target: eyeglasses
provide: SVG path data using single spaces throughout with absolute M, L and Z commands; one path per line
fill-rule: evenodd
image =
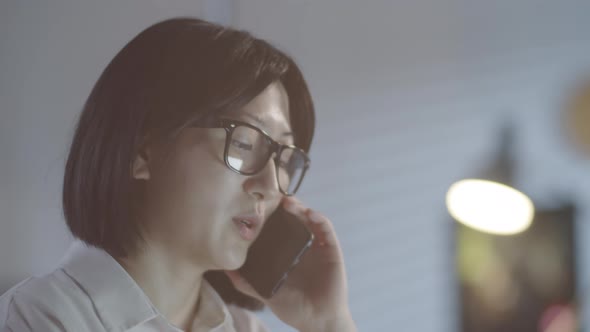
M 285 195 L 290 196 L 295 194 L 299 188 L 306 172 L 310 165 L 310 159 L 304 151 L 293 145 L 287 145 L 281 144 L 272 139 L 266 132 L 248 123 L 236 120 L 220 118 L 215 118 L 199 122 L 192 126 L 202 128 L 224 128 L 226 133 L 224 156 L 225 165 L 233 171 L 246 176 L 254 175 L 262 171 L 272 156 L 275 163 L 276 175 L 280 192 Z

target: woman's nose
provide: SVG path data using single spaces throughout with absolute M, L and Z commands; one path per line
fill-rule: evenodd
M 280 194 L 278 182 L 276 174 L 276 167 L 274 159 L 270 157 L 270 159 L 262 170 L 257 174 L 247 177 L 244 183 L 244 190 L 249 194 L 260 200 L 262 200 L 277 196 Z

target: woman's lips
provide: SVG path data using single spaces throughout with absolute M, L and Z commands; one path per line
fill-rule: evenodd
M 232 220 L 238 231 L 238 232 L 243 239 L 247 241 L 253 241 L 256 237 L 258 233 L 261 223 L 261 218 L 257 216 L 248 215 L 250 216 L 239 216 L 232 218 Z
M 251 241 L 255 238 L 255 233 L 253 229 L 246 225 L 241 221 L 235 221 L 234 219 L 234 226 L 235 224 L 240 235 L 244 240 Z

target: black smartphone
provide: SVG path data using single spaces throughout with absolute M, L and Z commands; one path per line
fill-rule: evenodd
M 270 298 L 278 291 L 290 272 L 296 265 L 313 242 L 313 235 L 297 217 L 287 211 L 280 205 L 266 222 L 258 237 L 249 249 L 245 263 L 239 270 L 240 274 L 248 281 L 259 294 L 266 298 Z

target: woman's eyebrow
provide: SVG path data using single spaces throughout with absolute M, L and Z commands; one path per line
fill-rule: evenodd
M 255 122 L 256 122 L 256 124 L 264 129 L 266 127 L 264 123 L 261 118 L 256 115 L 255 115 L 248 113 L 242 113 L 241 115 Z M 282 133 L 282 137 L 294 137 L 294 136 L 293 132 L 289 132 L 284 132 Z

